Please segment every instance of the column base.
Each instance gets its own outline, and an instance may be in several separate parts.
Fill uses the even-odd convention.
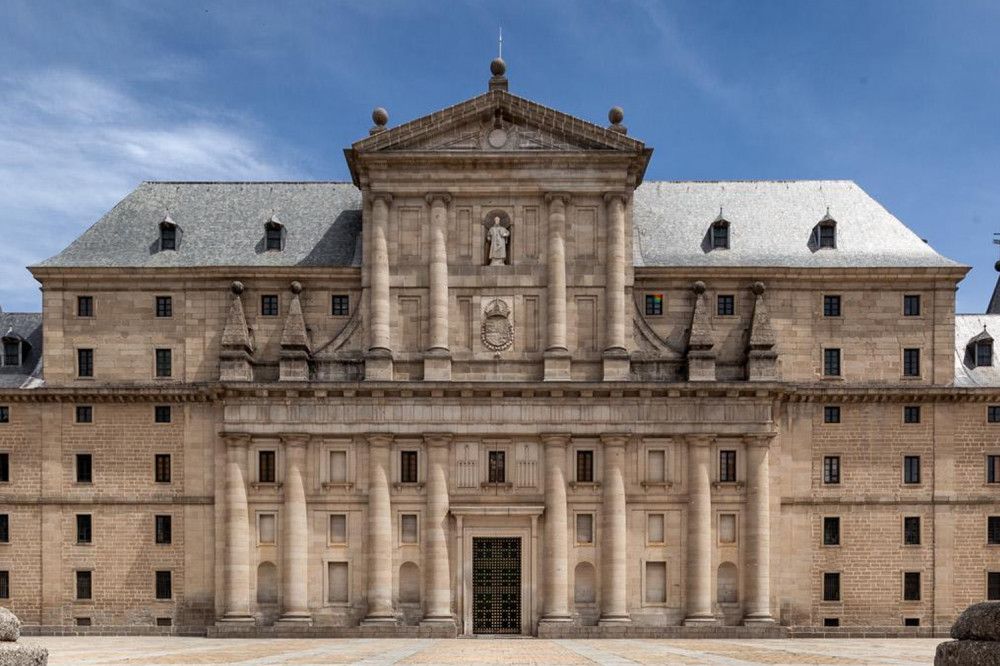
[[[615,349],[608,349],[603,352],[603,381],[624,381],[630,379],[630,358],[628,353],[625,349],[617,348]]]
[[[601,616],[598,622],[598,626],[617,626],[631,623],[631,617],[627,614],[622,614],[620,615],[613,615]]]
[[[568,614],[555,614],[542,617],[539,621],[541,623],[565,623],[572,622],[572,615]]]
[[[552,348],[543,353],[544,365],[544,381],[569,381],[571,378],[571,357],[567,349]]]
[[[433,349],[424,353],[424,381],[450,381],[452,377],[452,356],[449,350],[445,349]]]
[[[683,622],[684,626],[713,626],[718,624],[718,620],[713,616],[709,615],[705,616],[696,616],[698,615],[686,618]]]
[[[365,381],[391,381],[393,378],[393,360],[391,351],[386,349],[372,349],[366,354],[365,361]]]
[[[397,619],[393,616],[376,616],[372,617],[366,617],[361,622],[361,626],[394,626],[398,624]]]
[[[776,621],[773,617],[765,613],[758,614],[751,614],[744,617],[742,624],[745,626],[770,625],[774,625]]]
[[[440,627],[444,626],[449,627],[454,627],[456,624],[454,617],[449,615],[450,616],[426,617],[420,621],[420,626],[427,626]]]
[[[310,613],[306,612],[290,612],[284,614],[277,620],[277,624],[281,625],[298,626],[311,626],[313,621]]]
[[[227,613],[215,623],[218,625],[249,624],[253,624],[257,621],[254,616],[246,613]]]

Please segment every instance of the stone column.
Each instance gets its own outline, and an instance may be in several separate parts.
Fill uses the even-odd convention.
[[[224,517],[226,549],[223,567],[225,605],[226,610],[221,622],[246,623],[255,622],[250,607],[250,549],[249,517],[247,497],[247,482],[249,435],[227,435],[225,439],[227,446]]]
[[[389,204],[392,198],[390,194],[372,194],[372,244],[370,274],[370,335],[369,350],[366,360],[366,379],[375,380],[392,380],[392,362],[390,320],[390,279],[388,245]]]
[[[427,453],[427,499],[424,523],[424,547],[426,603],[423,623],[454,623],[451,607],[450,563],[448,541],[448,522],[449,496],[446,471],[452,435],[436,433],[424,435]]]
[[[770,445],[773,435],[745,436],[747,455],[747,598],[744,625],[775,623],[770,611],[770,521],[769,462]]]
[[[392,435],[379,433],[366,436],[369,446],[368,530],[369,545],[367,562],[368,596],[368,611],[363,623],[368,624],[396,623],[392,598],[393,561],[392,544],[392,519],[389,487],[390,449]]]
[[[711,446],[715,436],[707,435],[687,436],[689,465],[688,482],[689,505],[688,511],[687,586],[687,611],[685,625],[715,624],[712,603],[712,560],[711,499]]]
[[[571,620],[568,602],[568,515],[565,470],[567,446],[571,437],[567,434],[546,434],[541,436],[545,449],[545,541],[543,549],[544,561],[544,593],[542,622],[567,622]]]
[[[451,380],[451,357],[449,349],[449,286],[447,252],[447,205],[452,198],[446,193],[431,193],[426,196],[426,201],[431,205],[430,218],[429,296],[430,308],[430,342],[425,357],[424,380]]]
[[[544,380],[568,380],[570,376],[570,360],[567,345],[566,269],[565,246],[566,207],[570,197],[564,193],[548,193],[545,198],[549,208],[548,225],[547,276],[547,348],[545,353]]]
[[[625,434],[606,434],[601,436],[603,447],[603,461],[604,467],[603,484],[601,552],[601,613],[599,623],[603,625],[630,622],[627,606],[627,532],[626,493],[624,479],[624,465],[625,449],[629,436]]]
[[[285,457],[285,469],[283,489],[284,497],[281,537],[282,542],[283,596],[283,613],[280,622],[311,623],[311,616],[308,606],[308,547],[309,543],[308,518],[304,480],[308,435],[282,435]]]
[[[607,253],[605,302],[607,310],[606,319],[607,325],[605,347],[603,358],[603,377],[605,381],[626,380],[629,376],[629,361],[625,337],[626,323],[626,233],[625,212],[627,197],[622,193],[610,193],[605,195],[607,225]]]

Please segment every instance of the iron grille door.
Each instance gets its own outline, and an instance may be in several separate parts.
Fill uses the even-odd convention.
[[[495,537],[482,538],[473,537],[473,632],[477,634],[521,634],[521,538]]]

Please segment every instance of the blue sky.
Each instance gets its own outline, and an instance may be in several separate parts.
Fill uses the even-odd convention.
[[[39,309],[38,286],[23,267],[56,253],[143,180],[348,180],[342,149],[368,132],[372,107],[386,106],[394,125],[484,92],[501,24],[511,92],[604,125],[611,105],[624,106],[628,131],[656,149],[646,179],[853,179],[942,253],[974,268],[958,290],[958,311],[982,311],[996,279],[992,233],[1000,231],[1000,6],[996,0],[675,1],[634,0],[554,1],[373,0],[186,2],[0,0],[0,303],[7,311]]]

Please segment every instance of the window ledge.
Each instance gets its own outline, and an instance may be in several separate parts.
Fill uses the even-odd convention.
[[[673,487],[673,481],[643,481],[639,484],[646,490],[655,489],[668,489]]]
[[[482,489],[494,488],[499,489],[501,488],[509,491],[513,489],[513,482],[481,482],[480,487]]]
[[[596,493],[601,487],[601,482],[578,482],[574,481],[568,483],[569,487],[575,491],[578,490],[590,490]]]
[[[282,488],[283,484],[280,482],[253,482],[249,485],[253,490],[258,491],[278,493]]]
[[[398,491],[410,489],[423,490],[425,486],[425,482],[393,482],[393,488]]]
[[[731,482],[714,481],[712,484],[713,489],[720,490],[724,490],[728,488],[734,489],[737,491],[741,491],[745,489],[745,482],[741,481]]]
[[[346,490],[351,490],[355,487],[353,482],[323,482],[321,485],[322,489],[326,491],[331,490],[337,489]]]

